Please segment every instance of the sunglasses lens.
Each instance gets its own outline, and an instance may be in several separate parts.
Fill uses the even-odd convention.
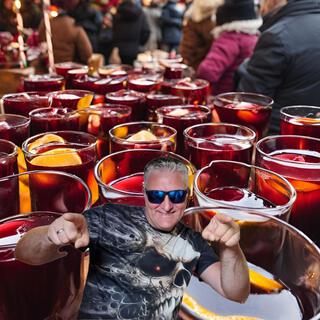
[[[165,197],[166,193],[162,191],[152,190],[148,191],[146,191],[147,196],[150,203],[158,204],[162,203]]]
[[[148,199],[149,202],[155,204],[161,204],[164,200],[167,193],[171,202],[176,204],[184,202],[187,194],[187,190],[175,190],[167,192],[158,190],[147,190],[146,192]]]
[[[187,192],[184,190],[173,190],[175,191],[170,191],[168,194],[170,201],[175,204],[184,202]]]

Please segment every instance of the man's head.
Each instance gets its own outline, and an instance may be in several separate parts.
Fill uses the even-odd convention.
[[[169,158],[158,158],[151,161],[146,165],[144,172],[144,192],[146,207],[146,216],[149,223],[155,228],[164,231],[171,231],[183,216],[187,204],[188,190],[188,169],[183,163],[173,158],[167,157]]]

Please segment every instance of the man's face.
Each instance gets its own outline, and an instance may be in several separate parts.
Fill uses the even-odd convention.
[[[182,217],[187,204],[187,196],[184,202],[175,204],[171,202],[167,194],[162,203],[158,204],[154,204],[149,201],[145,193],[146,212],[146,216],[149,223],[155,228],[164,231],[171,231],[180,220]],[[166,170],[155,170],[149,173],[148,179],[145,183],[145,190],[159,190],[163,191],[182,190],[186,190],[187,186],[183,177],[183,174],[179,172],[174,172]]]

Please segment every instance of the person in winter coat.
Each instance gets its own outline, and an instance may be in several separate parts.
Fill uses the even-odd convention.
[[[185,22],[183,27],[182,38],[179,49],[179,51],[184,60],[184,63],[190,66],[196,70],[203,59],[204,59],[208,52],[212,43],[213,37],[210,31],[216,26],[216,15],[215,15],[217,7],[223,3],[223,0],[194,0],[190,7],[186,12],[184,18]]]
[[[17,22],[16,15],[13,9],[14,4],[13,0],[0,0],[0,32],[9,32],[13,35],[17,35]]]
[[[163,6],[161,16],[161,25],[162,41],[162,45],[163,49],[169,51],[177,49],[180,43],[182,32],[183,15],[183,11],[179,10],[176,4],[177,0],[168,0],[166,4]]]
[[[210,81],[212,88],[212,93],[216,94],[233,91],[235,91],[234,74],[239,65],[252,54],[259,34],[258,28],[262,25],[262,20],[257,18],[253,0],[226,0],[224,4],[217,9],[216,17],[217,27],[213,28],[214,40],[209,52],[205,58],[201,63],[197,71],[197,77]]]
[[[91,6],[90,1],[86,0],[64,0],[64,8],[71,17],[74,18],[77,24],[83,27],[87,34],[89,38],[94,51],[94,52],[98,52],[98,40],[101,30],[103,26],[103,17],[102,13],[98,10]]]
[[[147,20],[143,11],[131,0],[123,0],[119,6],[116,14],[113,20],[113,36],[114,46],[119,48],[119,53],[122,63],[132,65],[137,56],[139,50],[139,46],[143,46],[148,40],[150,33],[150,29]]]
[[[273,0],[265,0],[263,4],[262,8],[267,16],[261,29],[262,33],[252,56],[248,63],[243,65],[239,68],[238,73],[240,80],[238,87],[238,91],[249,91],[264,94],[272,97],[275,101],[272,111],[270,133],[277,133],[279,130],[279,120],[280,116],[279,111],[281,107],[291,105],[311,105],[320,106],[320,100],[319,96],[320,88],[320,27],[320,0],[298,0],[280,1],[282,6],[277,5],[277,10],[269,12],[272,7],[267,10],[267,4],[276,2]]]
[[[50,20],[52,36],[52,40],[54,57],[56,63],[72,61],[87,64],[88,60],[93,52],[91,44],[89,39],[84,29],[80,26],[76,25],[75,20],[62,11],[58,16]],[[45,28],[43,20],[39,27],[39,38],[41,42],[46,42],[46,35]]]

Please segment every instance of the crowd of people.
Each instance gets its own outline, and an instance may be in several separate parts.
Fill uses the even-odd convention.
[[[59,8],[57,16],[51,20],[53,48],[56,62],[73,61],[86,63],[93,52],[102,54],[107,65],[115,47],[123,64],[133,64],[140,52],[158,49],[179,52],[187,65],[193,68],[197,77],[210,81],[213,95],[225,92],[244,91],[264,94],[273,98],[275,102],[271,126],[271,133],[278,132],[279,112],[281,107],[294,104],[319,105],[317,94],[320,88],[320,81],[317,60],[319,55],[320,31],[315,27],[320,20],[320,0],[194,0],[190,2],[174,0],[130,0],[108,1],[109,5],[101,6],[96,4],[100,1],[77,0],[55,0],[50,2]],[[21,11],[25,28],[38,29],[40,41],[45,41],[45,31],[42,19],[41,1],[24,0],[22,4]],[[13,34],[17,33],[17,23],[13,0],[0,0],[0,31],[7,31]]]

